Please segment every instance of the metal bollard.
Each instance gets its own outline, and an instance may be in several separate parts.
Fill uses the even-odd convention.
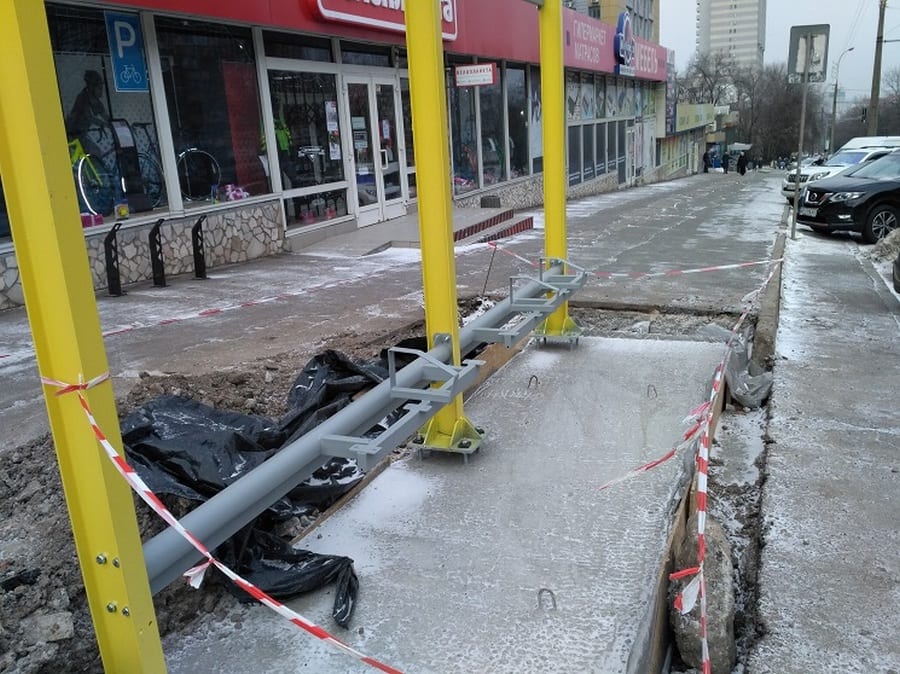
[[[206,272],[205,252],[202,225],[207,216],[202,214],[192,229],[192,243],[194,263],[194,274],[196,279],[204,279],[208,278]]]
[[[161,217],[151,229],[149,233],[149,240],[151,264],[154,286],[165,287],[166,283],[160,228],[164,221]]]
[[[113,296],[121,296],[125,294],[121,286],[121,281],[119,267],[117,240],[117,232],[121,227],[121,223],[116,222],[104,239],[104,246],[107,278],[109,294]]]

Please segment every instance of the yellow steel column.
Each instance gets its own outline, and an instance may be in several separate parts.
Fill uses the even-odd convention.
[[[418,0],[405,3],[406,29],[410,82],[410,90],[416,161],[416,173],[426,327],[430,349],[435,345],[436,335],[447,335],[452,343],[453,365],[460,366],[458,311],[453,237],[449,147],[447,135],[448,123],[439,0]],[[481,436],[464,415],[461,394],[442,409],[423,429],[424,444],[427,448],[469,452],[477,449]]]
[[[44,5],[41,0],[0,0],[0,165],[17,258],[40,372],[47,377],[72,383],[106,373],[107,367],[67,150]],[[82,573],[105,670],[109,672],[165,672],[165,667],[130,490],[101,451],[75,395],[56,396],[47,388],[45,399]],[[111,384],[104,383],[85,393],[98,421],[115,446],[122,447]]]
[[[539,10],[541,94],[544,163],[543,168],[545,225],[545,258],[567,259],[566,206],[567,174],[565,153],[566,143],[565,83],[563,41],[562,0],[546,0]],[[568,303],[563,303],[554,313],[549,316],[535,332],[545,336],[566,336],[579,334],[580,330],[568,315]]]

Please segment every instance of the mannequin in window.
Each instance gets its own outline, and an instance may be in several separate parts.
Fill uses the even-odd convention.
[[[66,125],[67,133],[72,137],[78,138],[85,152],[98,156],[102,155],[102,151],[90,137],[88,131],[92,128],[99,128],[105,131],[109,122],[109,115],[101,97],[104,91],[103,77],[95,70],[86,70],[84,74],[85,86],[78,95],[66,119]]]

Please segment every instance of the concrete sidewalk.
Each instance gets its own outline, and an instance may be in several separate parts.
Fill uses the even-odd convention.
[[[766,630],[749,655],[746,673],[865,672],[900,672],[900,429],[898,369],[900,365],[900,303],[883,279],[854,242],[817,236],[801,228],[797,241],[788,241],[769,431],[768,474],[763,493],[764,543],[759,574],[760,616]]]

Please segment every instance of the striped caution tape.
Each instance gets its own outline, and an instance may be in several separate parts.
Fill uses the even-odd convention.
[[[676,455],[683,449],[691,445],[696,439],[698,433],[704,422],[706,409],[709,403],[705,402],[690,412],[688,416],[684,419],[683,423],[691,423],[692,425],[683,435],[683,441],[677,446],[672,448],[660,457],[602,485],[597,490],[601,491],[625,481],[635,476],[648,471],[664,463]]]
[[[715,370],[708,400],[690,412],[684,423],[694,423],[684,434],[684,442],[658,459],[638,468],[623,476],[601,486],[601,490],[624,481],[634,475],[648,471],[671,458],[699,434],[700,440],[696,458],[697,472],[697,566],[677,571],[669,575],[670,581],[692,577],[676,596],[673,606],[683,615],[691,612],[699,601],[702,674],[711,674],[711,664],[709,656],[707,598],[704,564],[706,550],[705,531],[708,502],[708,478],[710,451],[710,431],[715,401],[722,388],[725,368],[732,352],[732,347],[753,307],[753,302],[760,296],[776,273],[782,260],[781,258],[767,262],[773,266],[761,286],[743,298],[748,304],[732,328],[725,345],[723,355]]]
[[[241,589],[298,627],[332,647],[378,670],[391,674],[403,674],[400,671],[363,654],[341,641],[316,624],[279,602],[216,559],[202,542],[182,525],[108,440],[96,420],[84,395],[84,391],[110,378],[107,373],[83,383],[80,377],[77,385],[41,376],[42,384],[59,389],[53,394],[58,396],[75,392],[96,438],[117,470],[143,501],[206,558],[205,562],[188,570],[185,574],[190,585],[196,588],[200,586],[205,571],[212,565],[217,568]]]
[[[753,267],[783,262],[783,257],[770,260],[761,260],[730,264],[709,266],[695,268],[671,270],[660,272],[620,272],[594,271],[589,273],[598,278],[609,279],[628,279],[635,280],[648,278],[671,277],[675,276]],[[539,263],[513,252],[507,248],[500,246],[495,242],[488,242],[488,245],[518,260],[536,268],[540,267]]]

